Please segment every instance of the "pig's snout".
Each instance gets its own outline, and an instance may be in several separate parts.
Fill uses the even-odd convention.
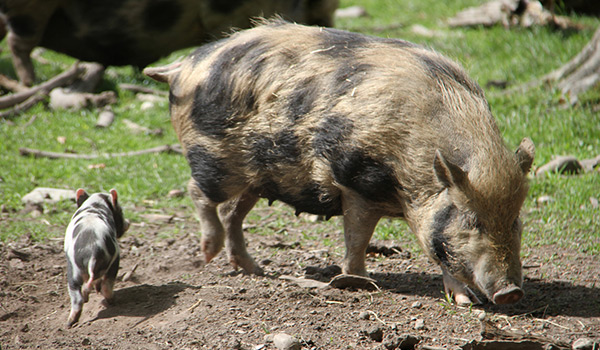
[[[522,289],[515,285],[510,285],[498,291],[493,295],[492,300],[495,304],[510,304],[515,303],[523,297],[524,293]]]

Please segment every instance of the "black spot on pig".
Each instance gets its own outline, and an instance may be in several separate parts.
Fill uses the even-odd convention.
[[[321,48],[313,52],[318,54],[328,56],[336,60],[345,59],[355,59],[355,49],[366,47],[369,42],[372,41],[369,37],[362,35],[332,28],[325,28],[320,32]]]
[[[182,14],[181,6],[177,2],[169,0],[151,0],[144,10],[143,18],[145,31],[155,31],[159,32],[164,31],[168,31],[179,19]]]
[[[198,188],[212,201],[218,203],[225,201],[228,198],[226,194],[222,189],[225,178],[226,180],[227,172],[220,159],[210,153],[203,147],[199,145],[194,145],[188,149],[186,156],[191,169],[191,176],[195,181]]]
[[[431,74],[438,79],[449,78],[457,82],[469,91],[479,97],[484,98],[484,93],[478,85],[465,75],[465,73],[461,71],[445,60],[424,54],[417,54],[416,56],[427,70]]]
[[[342,214],[341,200],[339,196],[333,197],[326,196],[321,190],[318,184],[314,183],[310,183],[297,194],[291,194],[280,190],[279,186],[273,181],[269,181],[264,184],[259,192],[259,196],[266,198],[271,202],[275,200],[279,200],[295,208],[297,214],[304,212],[330,217]]]
[[[220,40],[205,44],[201,46],[192,53],[190,57],[194,66],[203,61],[205,58],[216,50],[222,45],[226,42],[226,39],[222,39]]]
[[[253,155],[252,159],[255,164],[262,168],[270,166],[274,164],[292,164],[298,162],[300,157],[300,151],[298,147],[298,140],[296,135],[291,131],[281,131],[272,137],[265,135],[257,135],[253,137],[254,141],[252,145]]]
[[[343,144],[346,139],[351,133],[353,128],[353,124],[351,120],[341,115],[332,115],[324,118],[324,119],[314,131],[314,136],[312,141],[312,145],[315,155],[329,159],[335,154],[341,152]]]
[[[261,40],[251,40],[242,44],[230,47],[220,52],[211,66],[209,75],[204,83],[196,88],[191,117],[199,131],[210,136],[221,137],[225,136],[225,130],[235,125],[235,116],[246,114],[255,108],[256,99],[253,90],[254,81],[246,81],[245,93],[235,96],[231,96],[234,89],[234,74],[241,72],[247,72],[244,67],[252,72],[255,77],[259,74],[267,47]],[[236,64],[241,65],[238,69],[232,67]]]
[[[17,16],[13,16],[8,18],[8,24],[12,32],[18,36],[23,37],[32,36],[36,33],[36,28],[34,19],[30,16],[26,15],[19,15]]]
[[[96,235],[93,227],[82,227],[77,234],[78,238],[75,243],[74,251],[75,261],[77,265],[82,267],[88,265],[89,259],[92,255],[95,249],[96,243]]]
[[[333,174],[336,181],[342,185],[352,189],[367,199],[378,202],[390,202],[395,200],[395,194],[400,186],[391,168],[379,160],[373,158],[365,154],[361,150],[355,149],[350,151],[331,155],[330,160]]]
[[[457,215],[457,209],[455,205],[449,205],[435,214],[431,228],[432,232],[432,245],[433,253],[444,266],[449,266],[449,259],[453,254],[444,233],[447,228]]]
[[[373,67],[368,64],[358,64],[354,65],[350,63],[341,64],[337,70],[332,74],[331,89],[335,95],[340,96],[347,94],[352,94],[354,88],[362,82],[367,72]]]
[[[112,258],[116,252],[116,247],[113,240],[110,236],[106,235],[103,236],[105,246],[107,251]]]
[[[210,0],[210,9],[213,11],[223,14],[229,14],[229,13],[233,12],[245,2],[245,0]]]
[[[322,88],[315,77],[311,77],[305,79],[297,84],[298,87],[288,96],[288,117],[294,122],[296,121],[309,112],[314,108]]]

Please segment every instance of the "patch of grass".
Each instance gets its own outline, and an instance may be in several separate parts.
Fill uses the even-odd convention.
[[[139,220],[139,212],[130,210],[137,206],[171,212],[185,208],[189,214],[194,210],[189,198],[171,199],[166,196],[171,189],[185,190],[190,171],[183,156],[172,154],[162,154],[94,160],[57,160],[26,158],[19,156],[19,146],[58,152],[97,153],[121,152],[177,143],[177,139],[170,124],[166,102],[143,112],[133,93],[118,89],[118,83],[131,83],[166,90],[166,85],[154,82],[131,67],[113,67],[108,69],[100,89],[115,90],[120,100],[113,108],[116,114],[116,122],[109,129],[96,129],[94,125],[98,114],[97,110],[69,111],[51,111],[42,104],[14,119],[12,123],[0,122],[0,201],[7,212],[0,221],[0,241],[14,240],[26,234],[39,241],[62,234],[74,210],[74,203],[46,205],[42,217],[34,218],[18,212],[23,208],[21,197],[38,186],[76,189],[81,186],[94,193],[116,187],[127,215]],[[600,22],[597,18],[569,16],[586,27],[583,31],[567,33],[546,28],[514,29],[507,30],[499,26],[490,28],[447,28],[445,20],[466,7],[481,4],[480,0],[463,0],[444,2],[429,0],[341,0],[341,7],[360,5],[366,8],[370,17],[338,20],[337,27],[374,35],[406,39],[434,49],[463,64],[472,77],[483,86],[501,131],[509,147],[516,148],[523,136],[531,137],[536,145],[535,167],[545,163],[555,155],[570,154],[582,159],[600,155],[600,115],[594,111],[599,103],[599,87],[580,97],[581,103],[574,107],[565,107],[558,92],[546,87],[535,88],[525,92],[507,94],[484,85],[491,80],[503,80],[512,86],[535,79],[557,68],[576,54],[587,42]],[[524,212],[525,229],[523,241],[526,246],[557,244],[595,254],[600,253],[598,209],[592,207],[589,197],[600,198],[599,173],[568,177],[554,176],[533,179]],[[293,209],[277,202],[270,208],[262,200],[245,221],[252,234],[272,235],[276,233],[285,235],[288,228],[305,232],[305,240],[330,239],[332,245],[341,234],[342,224],[340,219],[314,223],[295,217]],[[416,239],[401,220],[382,219],[376,230],[375,239],[393,239],[409,245],[409,249],[418,251]],[[46,49],[41,55],[51,64],[34,61],[39,81],[46,80],[68,68],[75,60]],[[132,134],[124,124],[125,118],[152,129],[163,128],[163,136]],[[0,63],[2,72],[14,78],[9,52],[3,42]],[[421,25],[442,34],[431,37],[418,36],[411,29],[413,25]],[[192,50],[175,52],[155,65],[165,64]],[[184,225],[176,225],[166,236],[178,235],[190,229]],[[535,199],[545,194],[555,200],[541,206]],[[57,140],[58,135],[66,138],[64,145]],[[90,168],[102,163],[104,167]]]

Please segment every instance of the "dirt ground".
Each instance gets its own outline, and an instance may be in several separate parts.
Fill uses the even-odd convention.
[[[441,272],[418,251],[410,251],[405,248],[381,249],[402,246],[399,242],[373,241],[379,248],[369,254],[367,267],[381,290],[349,289],[310,289],[280,277],[284,275],[328,281],[339,272],[343,251],[342,233],[324,233],[325,237],[311,238],[322,224],[289,215],[281,219],[296,223],[295,229],[283,229],[275,235],[246,234],[250,252],[265,270],[266,276],[249,276],[232,270],[223,252],[209,264],[204,264],[200,248],[199,226],[190,210],[184,210],[175,217],[161,222],[135,222],[121,241],[121,267],[115,288],[116,304],[105,309],[99,294],[92,295],[84,308],[80,323],[70,329],[65,327],[70,305],[66,281],[66,263],[62,250],[62,238],[41,244],[30,242],[25,234],[20,241],[0,244],[0,349],[276,349],[272,339],[277,332],[294,336],[304,349],[380,349],[413,348],[405,341],[410,334],[419,341],[415,349],[457,349],[472,341],[481,341],[481,319],[500,334],[513,334],[512,342],[528,341],[531,349],[541,349],[549,342],[566,347],[583,336],[600,342],[600,262],[597,258],[551,246],[524,250],[525,299],[513,306],[495,306],[490,303],[466,309],[450,304],[443,298]],[[174,225],[183,229],[172,238],[165,238],[160,232],[173,229]],[[23,216],[2,213],[1,220],[24,220]],[[482,342],[470,344],[471,349],[491,349]],[[63,232],[65,228],[50,225],[48,229]],[[132,276],[123,282],[123,276],[128,273]],[[509,344],[505,349],[518,348]]]

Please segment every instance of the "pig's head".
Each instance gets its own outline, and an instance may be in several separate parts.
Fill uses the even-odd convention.
[[[448,273],[455,279],[481,291],[492,301],[497,304],[514,303],[523,297],[522,284],[522,269],[520,259],[520,249],[522,228],[519,213],[528,189],[526,176],[530,169],[534,156],[534,146],[530,139],[524,139],[514,155],[510,150],[499,155],[496,159],[490,159],[468,166],[466,170],[453,163],[438,150],[435,155],[433,168],[436,179],[441,185],[441,191],[435,196],[426,209],[418,229],[420,238],[428,254]]]

